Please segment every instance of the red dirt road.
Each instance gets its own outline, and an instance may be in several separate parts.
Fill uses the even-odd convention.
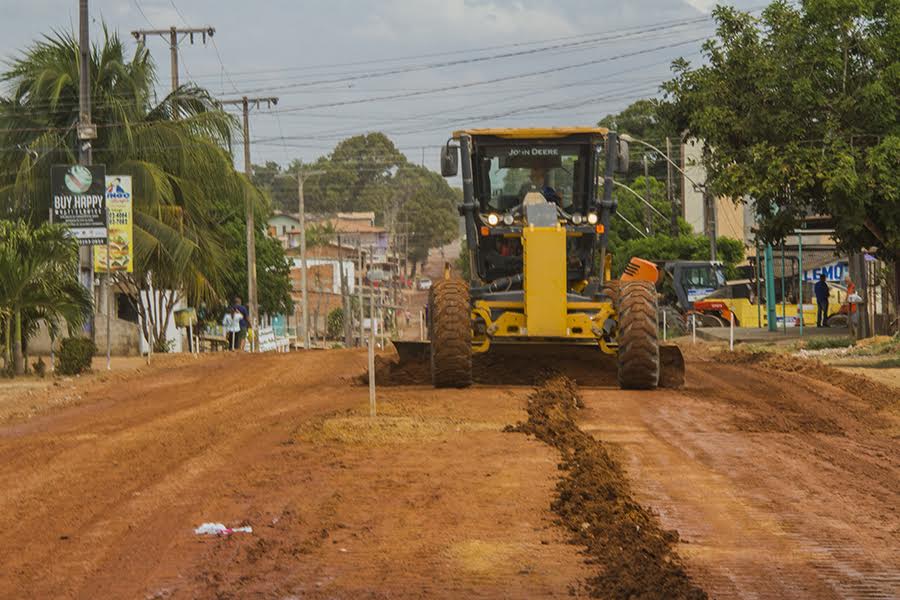
[[[527,387],[436,391],[425,387],[382,388],[379,393],[380,418],[370,422],[366,389],[351,382],[364,368],[364,355],[352,350],[246,357],[218,355],[138,373],[92,386],[81,404],[0,427],[0,598],[523,598],[583,595],[582,583],[602,566],[586,565],[577,547],[568,545],[549,508],[558,474],[556,451],[522,434],[500,433],[503,426],[523,419]],[[805,376],[690,359],[687,388],[643,393],[604,389],[582,389],[586,406],[579,425],[614,446],[640,500],[658,512],[664,527],[678,529],[684,542],[678,547],[694,580],[716,598],[900,598],[900,407],[897,399],[860,398]],[[252,525],[254,532],[225,538],[194,536],[193,528],[206,521]]]
[[[879,406],[884,399],[859,398],[832,385],[804,376],[730,365],[690,361],[687,376],[688,386],[680,392],[654,392],[651,398],[626,392],[584,391],[587,410],[582,418],[582,427],[621,447],[621,458],[642,501],[658,511],[664,526],[678,530],[684,542],[679,549],[694,577],[713,598],[900,598],[900,397],[887,406]]]
[[[364,356],[352,350],[243,358],[221,355],[167,371],[154,371],[93,391],[92,403],[0,430],[0,598],[106,598],[383,597],[564,596],[587,572],[576,552],[551,525],[547,506],[556,477],[555,452],[532,439],[501,433],[501,427],[519,417],[526,390],[489,393],[495,400],[483,411],[485,391],[457,403],[454,392],[396,389],[382,396],[382,415],[373,427],[353,410],[367,408],[367,391],[348,382],[363,366]],[[206,521],[251,525],[255,532],[226,538],[195,537],[193,528]]]

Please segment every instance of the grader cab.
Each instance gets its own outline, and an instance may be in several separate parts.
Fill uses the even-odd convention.
[[[441,152],[442,175],[455,176],[461,169],[464,203],[458,208],[465,221],[468,281],[447,272],[430,288],[428,353],[433,384],[438,387],[466,387],[473,382],[473,360],[509,354],[534,359],[532,368],[547,364],[548,358],[564,372],[568,357],[579,353],[596,362],[597,368],[614,359],[618,384],[625,389],[652,389],[661,384],[678,385],[683,381],[683,359],[677,347],[660,346],[657,334],[656,265],[634,257],[620,278],[612,280],[606,248],[611,219],[617,209],[612,194],[614,172],[627,170],[628,146],[603,127],[527,129],[476,129],[455,132]],[[401,358],[410,350],[398,345]],[[670,372],[661,374],[661,365]]]

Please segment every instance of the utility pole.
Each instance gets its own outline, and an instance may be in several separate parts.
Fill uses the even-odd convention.
[[[173,94],[179,87],[178,50],[180,41],[179,36],[183,39],[187,37],[192,45],[194,42],[194,34],[200,34],[205,45],[207,37],[212,38],[215,33],[215,28],[210,26],[197,28],[193,27],[180,28],[173,26],[167,29],[141,29],[130,32],[135,39],[146,44],[146,39],[149,34],[151,36],[158,35],[168,40],[170,52],[171,86]],[[176,104],[175,117],[178,118],[177,102]]]
[[[707,228],[710,244],[710,261],[717,261],[717,226],[716,201],[714,197],[704,185],[703,194],[704,202],[706,210],[707,222]]]
[[[344,337],[345,347],[350,347],[352,335],[352,315],[350,298],[348,292],[348,284],[344,264],[342,239],[340,235],[337,236],[338,250],[338,256],[340,275],[341,297],[342,302]]]
[[[364,342],[365,338],[364,325],[364,306],[365,304],[363,292],[363,271],[364,263],[361,245],[361,239],[357,233],[356,246],[358,265],[358,288],[359,310],[359,345],[361,346]]]
[[[92,122],[91,113],[90,72],[89,9],[88,0],[79,0],[79,118],[77,129],[79,164],[86,166],[92,165],[92,141],[98,136],[96,127]],[[94,277],[93,264],[93,246],[80,246],[79,251],[79,269],[83,272],[81,278],[92,298]],[[88,326],[90,336],[94,340],[95,332],[95,320],[92,312]]]
[[[259,332],[258,327],[259,318],[255,238],[255,219],[251,199],[248,194],[245,199],[247,252],[248,288],[248,299],[250,314],[250,323],[256,338]],[[250,154],[249,110],[251,102],[258,108],[263,101],[270,107],[278,102],[278,97],[252,98],[245,96],[239,99],[223,100],[220,105],[240,105],[242,109],[244,160],[245,174],[249,182],[252,178],[252,166]],[[258,347],[258,343],[254,342],[253,346]]]
[[[79,67],[79,122],[77,128],[79,143],[79,163],[86,166],[92,164],[92,146],[91,141],[97,137],[96,127],[91,122],[90,66],[89,15],[88,0],[79,0],[79,52],[80,56]]]
[[[667,196],[671,209],[671,220],[670,224],[671,230],[671,236],[676,237],[679,233],[678,218],[680,211],[679,206],[674,197],[673,178],[671,151],[671,140],[667,135],[666,140],[667,176],[667,181],[666,186]]]
[[[649,174],[649,161],[646,152],[643,156],[643,164],[645,183],[645,196],[647,203],[645,206],[645,221],[647,233],[649,236],[653,236],[653,227],[651,207],[651,188]]]

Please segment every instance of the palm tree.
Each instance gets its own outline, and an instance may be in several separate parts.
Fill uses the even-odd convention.
[[[91,296],[77,279],[78,244],[66,235],[65,227],[46,224],[34,228],[21,220],[16,222],[0,221],[0,316],[3,320],[5,361],[7,370],[12,363],[16,375],[24,372],[24,343],[27,339],[26,330],[39,320],[45,321],[52,332],[57,332],[63,320],[72,332],[81,325],[92,307]]]
[[[92,119],[98,128],[98,139],[93,142],[94,163],[106,165],[108,173],[133,175],[135,195],[135,274],[116,276],[115,283],[133,300],[142,320],[145,337],[155,344],[164,343],[164,333],[174,305],[185,294],[193,301],[223,297],[223,274],[227,266],[222,223],[231,218],[241,218],[248,200],[262,213],[264,198],[243,175],[235,171],[229,150],[236,123],[206,91],[187,84],[158,101],[154,101],[155,67],[146,48],[140,44],[129,59],[121,38],[105,30],[102,43],[91,51]],[[68,33],[57,33],[37,41],[0,76],[11,91],[0,103],[0,212],[40,223],[49,209],[49,166],[74,162],[77,145],[74,127],[78,120],[79,51],[77,41]],[[155,296],[148,295],[151,288],[161,293]]]

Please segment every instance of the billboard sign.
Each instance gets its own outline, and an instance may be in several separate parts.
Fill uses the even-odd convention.
[[[849,273],[848,263],[845,261],[837,261],[832,263],[803,271],[803,281],[818,281],[822,274],[826,274],[826,281],[833,282],[842,282],[845,275]]]
[[[111,175],[106,177],[106,205],[108,218],[109,252],[110,271],[132,273],[134,268],[133,229],[133,189],[131,176],[121,176]],[[93,248],[95,272],[106,272],[107,266],[107,245],[98,245]]]
[[[105,183],[105,166],[101,165],[88,166],[80,165],[53,165],[51,169],[51,213],[53,222],[68,226],[70,235],[78,240],[80,245],[87,246],[106,244],[107,235]]]

